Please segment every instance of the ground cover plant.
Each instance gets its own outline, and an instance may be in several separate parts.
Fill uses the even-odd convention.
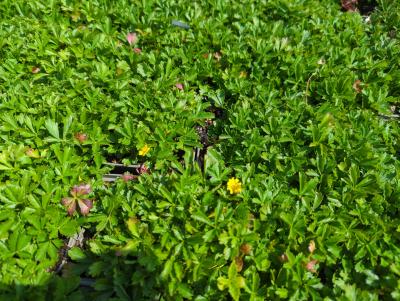
[[[138,1],[118,0],[73,1],[3,0],[0,6],[0,300],[236,300],[400,300],[400,185],[399,181],[400,49],[399,39],[400,5],[395,1],[276,0],[250,1]],[[111,183],[102,180],[113,168],[107,162],[138,166]],[[376,10],[364,16],[359,12],[376,5]]]

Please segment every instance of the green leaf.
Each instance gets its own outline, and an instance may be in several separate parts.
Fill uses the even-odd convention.
[[[213,226],[212,222],[209,219],[203,212],[199,211],[196,213],[191,215],[192,218],[196,220],[211,226]]]
[[[160,278],[163,280],[167,280],[165,279],[170,278],[171,274],[170,276],[173,266],[173,264],[175,259],[176,258],[172,257],[166,261],[164,265],[164,267],[160,275]]]
[[[59,131],[58,124],[54,121],[50,119],[47,119],[45,123],[45,126],[48,131],[50,134],[52,136],[57,139],[59,139]]]
[[[76,220],[72,219],[70,219],[68,220],[60,226],[59,230],[60,234],[70,237],[77,233],[79,229],[79,224]]]
[[[236,263],[233,261],[230,266],[228,270],[229,290],[229,292],[232,298],[236,301],[238,301],[240,297],[240,287],[238,281],[238,276]]]
[[[86,257],[85,253],[78,247],[72,247],[68,252],[68,256],[73,260],[77,261],[84,260]]]
[[[191,299],[193,295],[193,294],[192,290],[191,290],[189,285],[183,283],[179,283],[178,286],[178,291],[182,297],[189,299]]]
[[[74,116],[72,115],[69,116],[65,118],[64,119],[63,126],[64,124],[63,131],[63,139],[65,140],[67,137],[67,135],[72,124]],[[57,133],[58,131],[58,126],[57,128]]]

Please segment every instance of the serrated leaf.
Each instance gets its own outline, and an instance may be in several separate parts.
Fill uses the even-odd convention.
[[[163,269],[160,275],[161,279],[165,280],[166,279],[171,276],[170,275],[173,267],[174,259],[175,261],[174,257],[172,257],[166,261],[164,265]]]
[[[59,139],[60,138],[59,133],[58,123],[50,119],[47,119],[45,123],[45,126],[48,131],[50,134],[52,136],[57,139]]]
[[[72,219],[66,221],[59,229],[60,234],[70,237],[77,233],[79,229],[79,224],[76,220]]]
[[[229,287],[229,292],[232,298],[236,301],[238,301],[240,297],[240,288],[237,277],[238,279],[237,267],[236,263],[233,261],[230,266],[228,270],[228,276],[229,284],[228,289]]]
[[[192,218],[196,220],[211,226],[213,225],[212,223],[209,219],[203,212],[199,211],[196,213],[191,215]]]
[[[68,255],[71,259],[76,261],[83,260],[87,257],[86,256],[84,252],[83,252],[81,248],[77,247],[73,247],[68,251]]]

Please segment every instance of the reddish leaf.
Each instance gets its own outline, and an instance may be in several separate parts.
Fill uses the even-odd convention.
[[[135,44],[137,41],[137,34],[133,32],[129,33],[128,33],[126,37],[127,40],[130,45]]]
[[[61,202],[67,209],[67,211],[69,215],[73,215],[73,214],[76,210],[76,203],[74,199],[72,198],[63,198]]]
[[[306,265],[306,269],[311,272],[314,273],[318,272],[317,271],[316,268],[316,264],[319,262],[316,260],[313,260],[309,261]]]
[[[183,90],[184,88],[183,84],[181,83],[176,83],[175,86],[178,90]]]
[[[149,171],[148,167],[144,164],[141,164],[139,168],[136,169],[136,171],[140,174],[148,173]]]
[[[342,8],[343,10],[351,12],[356,12],[357,10],[357,8],[358,0],[342,0],[341,2]]]
[[[122,175],[122,179],[125,183],[126,182],[133,180],[137,178],[137,176],[127,173],[126,173]]]
[[[78,206],[79,204],[80,210],[82,215],[87,215],[92,207],[93,207],[93,201],[88,199],[82,199],[78,201]]]
[[[79,185],[75,185],[71,190],[71,195],[75,197],[78,196],[86,195],[92,192],[92,190],[90,184],[83,184]]]
[[[40,158],[39,151],[32,148],[28,148],[30,149],[26,150],[25,154],[29,157],[34,158]]]
[[[35,74],[39,72],[40,72],[41,69],[38,67],[36,66],[32,68],[31,71],[34,75]]]
[[[78,139],[79,143],[83,144],[81,143],[85,142],[88,138],[88,135],[84,133],[76,133],[74,136],[77,141]]]

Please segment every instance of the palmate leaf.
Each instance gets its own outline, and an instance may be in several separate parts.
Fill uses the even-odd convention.
[[[237,268],[237,264],[233,260],[230,266],[229,265],[228,274],[228,279],[226,280],[222,279],[224,278],[219,279],[220,285],[220,289],[223,289],[224,287],[223,283],[228,286],[228,289],[229,293],[233,299],[233,300],[237,301],[240,299],[241,293],[241,288],[245,287],[246,286],[245,282],[245,278],[244,278],[238,274]]]

